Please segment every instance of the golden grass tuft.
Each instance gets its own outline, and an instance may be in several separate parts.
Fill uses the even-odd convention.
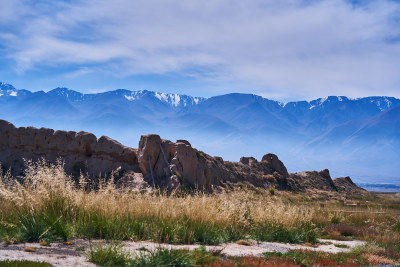
[[[32,252],[30,253],[36,252],[36,248],[34,247],[26,247],[22,249],[24,250],[22,251],[27,252]]]
[[[396,264],[396,262],[392,260],[385,257],[374,254],[367,253],[362,255],[364,257],[368,264],[375,265],[385,264],[392,265]]]
[[[251,246],[252,245],[249,241],[241,239],[241,240],[236,241],[236,244],[246,246]]]
[[[40,246],[44,246],[51,247],[51,246],[50,242],[49,242],[45,240],[41,240],[39,243]]]

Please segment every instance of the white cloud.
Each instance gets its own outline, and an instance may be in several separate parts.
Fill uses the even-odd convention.
[[[177,72],[184,75],[193,75],[192,69],[208,70],[196,75],[196,79],[212,79],[213,83],[236,82],[246,84],[260,94],[284,98],[312,97],[332,94],[354,96],[379,94],[400,95],[400,44],[398,40],[400,35],[399,19],[400,3],[391,1],[372,1],[357,5],[344,1],[299,1],[295,0],[273,1],[250,0],[182,1],[175,0],[157,1],[153,0],[139,1],[120,0],[104,1],[75,1],[59,4],[34,4],[30,1],[23,1],[2,11],[1,16],[9,18],[9,22],[0,21],[0,40],[5,43],[8,55],[15,60],[15,68],[21,72],[34,68],[76,65],[76,70],[87,64],[97,65],[96,70],[123,76],[144,74]],[[15,31],[5,31],[5,23],[16,25]],[[11,2],[0,0],[1,4]]]

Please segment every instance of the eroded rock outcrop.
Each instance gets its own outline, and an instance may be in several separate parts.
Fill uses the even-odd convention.
[[[331,177],[328,168],[319,172],[315,171],[306,171],[295,173],[290,173],[290,178],[296,182],[296,191],[304,191],[308,189],[315,189],[325,191],[338,191],[338,190],[333,181]]]
[[[339,192],[349,194],[365,194],[367,191],[364,189],[359,187],[352,181],[350,177],[346,176],[348,177],[340,177],[333,179],[333,183],[334,183]]]
[[[276,155],[270,154],[265,155],[262,161],[258,162],[255,158],[241,158],[240,162],[234,163],[225,161],[220,157],[213,157],[192,147],[188,141],[184,140],[179,140],[175,143],[168,140],[161,139],[158,135],[151,134],[142,136],[139,143],[138,154],[138,161],[141,169],[146,180],[160,186],[165,186],[169,188],[176,188],[176,186],[185,186],[191,188],[195,188],[211,190],[215,187],[233,183],[246,183],[253,186],[266,188],[271,187],[275,187],[281,189],[291,189],[286,180],[288,174],[286,168]]]
[[[7,121],[0,120],[0,161],[4,169],[11,169],[13,175],[17,176],[22,174],[24,169],[24,159],[29,160],[36,161],[43,158],[48,161],[53,162],[60,158],[65,162],[65,170],[70,174],[77,176],[81,172],[86,173],[90,176],[108,175],[111,171],[120,167],[125,170],[140,171],[138,164],[136,150],[132,148],[124,146],[111,138],[103,136],[98,139],[93,134],[85,132],[63,131],[55,131],[51,129],[44,128],[24,127],[17,128]]]
[[[293,174],[289,174],[286,168],[275,154],[265,154],[260,161],[252,157],[242,157],[239,162],[224,161],[221,157],[214,157],[192,147],[189,141],[183,140],[172,141],[161,139],[159,135],[152,134],[141,136],[138,149],[127,147],[108,137],[103,136],[98,139],[93,134],[85,132],[59,131],[43,128],[23,127],[17,128],[9,122],[0,120],[0,161],[4,169],[10,169],[15,176],[23,174],[24,166],[24,160],[36,161],[42,158],[50,162],[54,162],[61,158],[65,163],[65,171],[76,178],[82,172],[90,177],[105,176],[113,172],[117,187],[127,187],[147,191],[154,187],[164,188],[169,190],[178,189],[182,187],[209,191],[238,186],[247,186],[267,189],[271,187],[282,190],[304,191],[310,188],[328,191],[348,191],[354,188],[347,178],[339,179],[334,184],[327,169],[320,172],[301,172]]]
[[[262,162],[266,162],[270,168],[271,170],[271,172],[277,172],[281,174],[284,178],[287,178],[289,175],[287,170],[285,166],[284,165],[275,154],[268,153],[262,157]]]

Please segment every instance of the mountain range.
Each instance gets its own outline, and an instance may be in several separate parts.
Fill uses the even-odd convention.
[[[175,94],[160,93],[146,90],[134,91],[123,89],[93,94],[85,94],[66,88],[57,88],[47,92],[41,91],[34,92],[14,88],[11,84],[0,83],[0,118],[11,122],[18,126],[46,127],[67,130],[80,130],[91,131],[98,135],[107,135],[127,145],[136,145],[141,134],[156,133],[168,139],[187,139],[195,146],[210,154],[221,155],[228,160],[238,160],[240,156],[253,155],[260,156],[268,152],[277,153],[286,164],[290,172],[307,169],[314,170],[329,168],[334,175],[340,176],[351,175],[356,182],[371,183],[391,183],[400,184],[400,117],[400,99],[392,97],[378,96],[351,99],[344,96],[331,96],[310,101],[299,101],[284,103],[255,95],[235,93],[206,98]]]

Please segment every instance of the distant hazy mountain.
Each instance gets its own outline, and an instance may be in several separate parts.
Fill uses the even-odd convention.
[[[268,151],[279,154],[291,171],[308,168],[315,169],[329,167],[334,175],[352,175],[356,181],[369,182],[400,182],[400,99],[381,96],[352,99],[342,96],[332,96],[311,101],[300,101],[284,103],[249,94],[229,94],[208,98],[194,97],[185,95],[161,93],[143,90],[133,91],[122,89],[94,94],[84,94],[65,88],[57,88],[47,92],[33,92],[15,89],[12,85],[0,82],[0,117],[20,126],[50,127],[60,129],[83,130],[92,131],[99,135],[108,135],[128,145],[137,146],[139,135],[153,132],[172,139],[188,139],[198,147],[212,154],[223,155],[226,159],[237,160],[242,155],[251,155],[260,156]]]

